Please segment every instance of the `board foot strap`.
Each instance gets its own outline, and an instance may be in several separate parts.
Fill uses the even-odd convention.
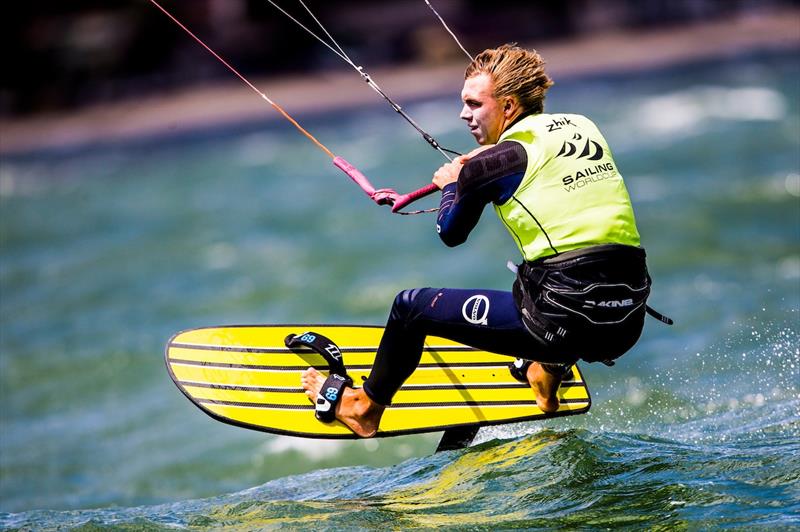
[[[513,362],[509,364],[509,370],[511,375],[517,380],[521,382],[526,384],[528,383],[527,376],[528,367],[529,368],[533,361],[519,358],[516,358]]]
[[[322,356],[328,364],[330,373],[348,377],[342,354],[340,348],[331,340],[323,335],[313,331],[309,331],[298,335],[292,334],[287,335],[284,341],[285,345],[289,348],[308,347]]]
[[[518,358],[509,364],[509,370],[512,376],[517,380],[528,385],[527,373],[528,369],[533,362],[532,360],[522,359]],[[563,380],[567,380],[573,378],[572,365],[566,364],[554,364],[540,363],[543,369],[547,372]]]
[[[321,355],[328,364],[329,375],[317,395],[315,403],[315,417],[322,422],[329,423],[336,419],[335,415],[336,407],[341,398],[343,388],[353,385],[353,380],[347,373],[340,348],[331,340],[322,334],[312,331],[299,334],[288,334],[284,340],[285,345],[290,348],[307,347]]]
[[[350,377],[344,377],[335,373],[331,373],[327,378],[317,395],[315,406],[315,417],[319,420],[326,423],[333,422],[336,418],[335,414],[336,406],[339,402],[343,394],[342,390],[348,386],[352,387],[353,382]]]

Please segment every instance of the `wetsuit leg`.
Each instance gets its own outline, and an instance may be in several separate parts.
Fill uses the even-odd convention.
[[[375,401],[388,406],[395,393],[416,368],[421,358],[425,337],[431,335],[450,339],[477,348],[497,353],[555,364],[573,364],[578,357],[568,353],[554,352],[549,346],[528,333],[522,322],[510,291],[422,288],[402,291],[395,299],[377,354],[374,366],[363,386],[366,393]]]

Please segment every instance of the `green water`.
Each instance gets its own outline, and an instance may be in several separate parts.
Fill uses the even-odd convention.
[[[188,136],[2,158],[0,173],[0,402],[0,527],[44,529],[115,526],[134,530],[159,526],[266,528],[522,528],[631,526],[653,528],[800,527],[800,178],[800,60],[797,52],[738,57],[634,74],[559,80],[548,98],[548,111],[586,113],[603,128],[631,192],[655,283],[651,304],[677,320],[671,329],[650,321],[638,346],[613,368],[583,366],[595,401],[590,414],[573,418],[486,429],[469,450],[432,455],[436,435],[356,442],[320,442],[267,435],[217,423],[192,406],[170,382],[163,364],[163,345],[175,331],[199,326],[240,323],[383,323],[396,291],[413,286],[509,288],[512,278],[504,263],[519,252],[490,212],[464,246],[449,250],[437,240],[433,215],[400,218],[373,204],[316,149],[284,122],[274,121]],[[409,190],[425,184],[442,160],[387,108],[378,105],[356,112],[303,118],[302,123],[336,152],[358,165],[377,185]],[[461,123],[454,79],[454,97],[409,104],[406,110],[446,145],[467,151],[472,141]]]

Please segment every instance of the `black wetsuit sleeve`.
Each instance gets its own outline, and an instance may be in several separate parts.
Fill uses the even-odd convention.
[[[503,204],[510,198],[519,186],[527,166],[527,155],[524,148],[518,142],[506,141],[480,153],[463,167],[456,183],[451,183],[443,188],[437,223],[437,230],[442,241],[448,246],[456,246],[464,242],[471,231],[476,225],[485,206],[490,203]]]

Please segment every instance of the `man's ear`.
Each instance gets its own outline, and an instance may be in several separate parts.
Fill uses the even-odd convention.
[[[512,96],[507,96],[503,98],[502,105],[503,114],[507,119],[513,116],[517,113],[519,106],[518,101]]]

